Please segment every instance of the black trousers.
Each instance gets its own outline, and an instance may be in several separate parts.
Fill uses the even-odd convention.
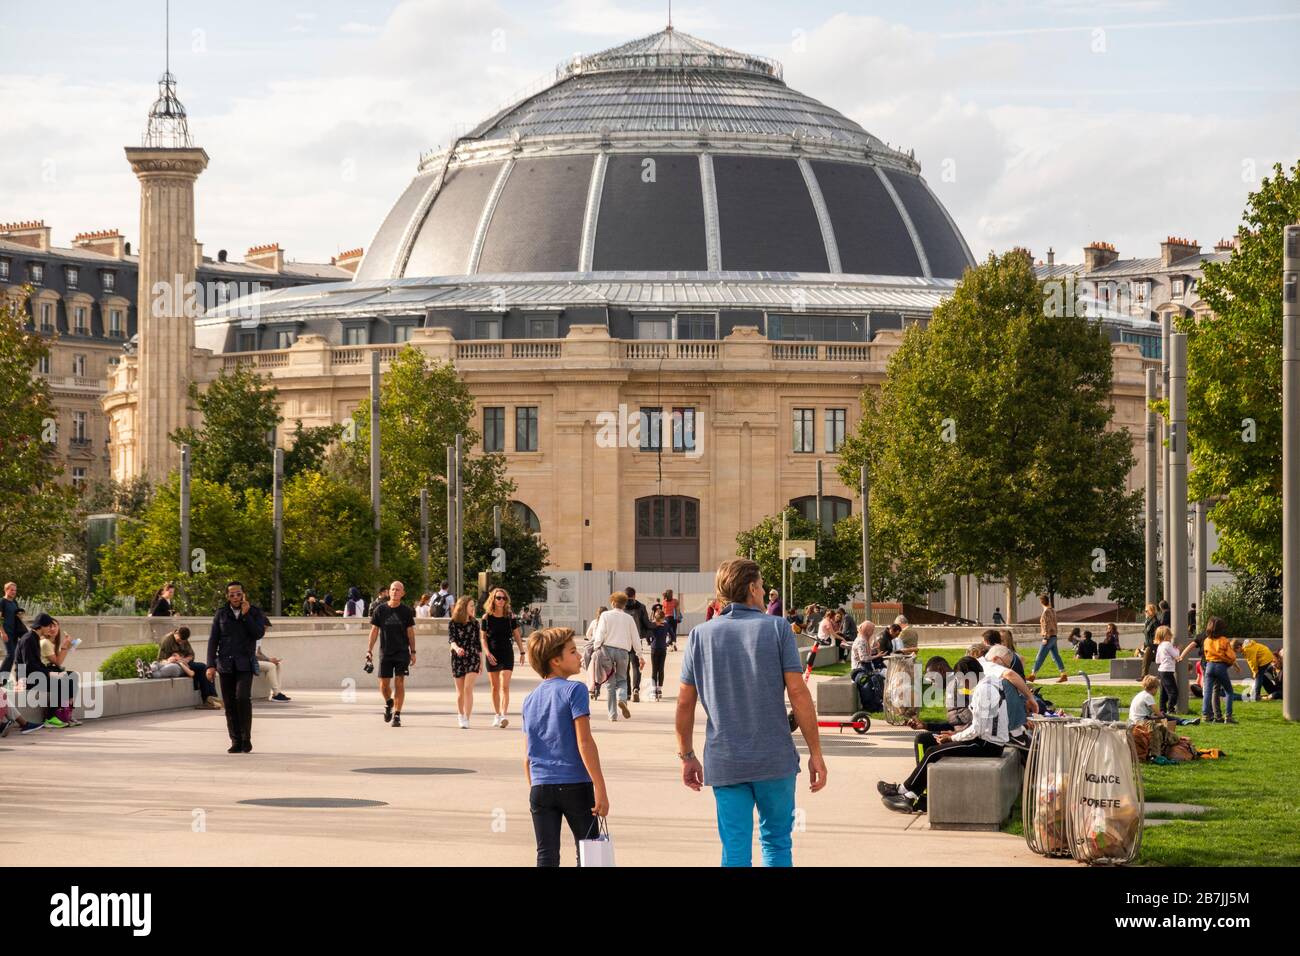
[[[215,684],[206,677],[206,664],[197,660],[185,662],[194,671],[193,682],[195,688],[199,690],[201,696],[204,701],[211,697],[217,696],[217,690]]]
[[[629,691],[634,690],[639,691],[641,684],[641,670],[638,655],[641,651],[639,646],[630,651],[629,664]]]
[[[530,808],[537,844],[537,867],[560,867],[561,821],[567,822],[575,840],[575,859],[578,855],[578,841],[593,837],[599,832],[598,821],[591,811],[595,804],[594,785],[587,783],[533,785],[530,792]]]
[[[1177,705],[1178,697],[1178,686],[1175,672],[1160,672],[1159,677],[1161,684],[1159,705],[1163,714],[1172,715]]]
[[[255,676],[252,672],[218,673],[228,730],[232,743],[251,741],[252,704],[252,686]]]
[[[3,663],[0,663],[0,675],[7,675],[13,670],[15,662],[15,654],[18,641],[18,638],[8,637],[3,642],[4,656]]]
[[[999,757],[1003,751],[1003,746],[977,738],[971,741],[942,743],[925,748],[925,752],[917,766],[902,786],[903,789],[920,796],[924,805],[929,767],[936,761],[949,757],[961,756],[966,757]],[[927,734],[917,735],[918,750],[921,750],[921,738],[931,736]]]
[[[662,688],[664,684],[664,673],[667,651],[667,646],[662,650],[656,651],[652,650],[651,654],[652,674],[652,683],[657,687]]]

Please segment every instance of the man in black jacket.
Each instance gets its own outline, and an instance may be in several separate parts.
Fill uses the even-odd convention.
[[[213,620],[208,646],[208,680],[218,674],[228,729],[232,744],[227,753],[251,753],[252,689],[253,680],[259,671],[256,656],[257,641],[263,638],[268,623],[262,611],[248,602],[241,582],[230,582],[226,590],[227,603],[218,610]]]
[[[624,590],[629,599],[624,612],[632,616],[636,622],[641,641],[648,640],[652,632],[653,628],[645,605],[637,600],[635,588],[627,586]],[[630,667],[629,682],[632,689],[632,702],[639,702],[639,691],[641,680],[641,671],[638,656],[640,649],[639,647],[630,655]]]

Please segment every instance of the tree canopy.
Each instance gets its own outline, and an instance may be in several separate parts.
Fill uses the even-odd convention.
[[[1282,571],[1282,418],[1281,395],[1282,291],[1282,228],[1300,220],[1300,161],[1287,172],[1279,164],[1250,196],[1229,262],[1205,264],[1198,291],[1214,313],[1204,320],[1192,317],[1177,319],[1176,328],[1187,335],[1188,376],[1187,381],[1188,443],[1192,466],[1189,477],[1189,497],[1215,501],[1209,513],[1219,535],[1215,559],[1235,571],[1274,577]]]

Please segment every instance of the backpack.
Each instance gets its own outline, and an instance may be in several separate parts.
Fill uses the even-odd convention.
[[[989,681],[996,689],[997,695],[994,701],[985,696],[978,695],[978,686],[971,699],[972,718],[978,717],[991,725],[994,737],[1000,732],[1009,736],[1010,724],[1007,707],[1007,695],[1005,685],[1001,678],[986,676],[980,680],[981,685]]]
[[[447,603],[448,594],[442,592],[438,592],[433,599],[431,606],[431,616],[435,618],[442,618],[448,615]]]
[[[878,713],[883,710],[884,688],[884,675],[881,671],[868,668],[859,668],[853,671],[851,677],[857,687],[862,709],[870,713]]]

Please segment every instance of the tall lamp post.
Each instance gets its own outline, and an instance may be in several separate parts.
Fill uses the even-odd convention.
[[[1282,378],[1283,390],[1283,644],[1285,666],[1283,670],[1283,709],[1285,718],[1292,721],[1300,720],[1300,628],[1300,223],[1284,229]]]

